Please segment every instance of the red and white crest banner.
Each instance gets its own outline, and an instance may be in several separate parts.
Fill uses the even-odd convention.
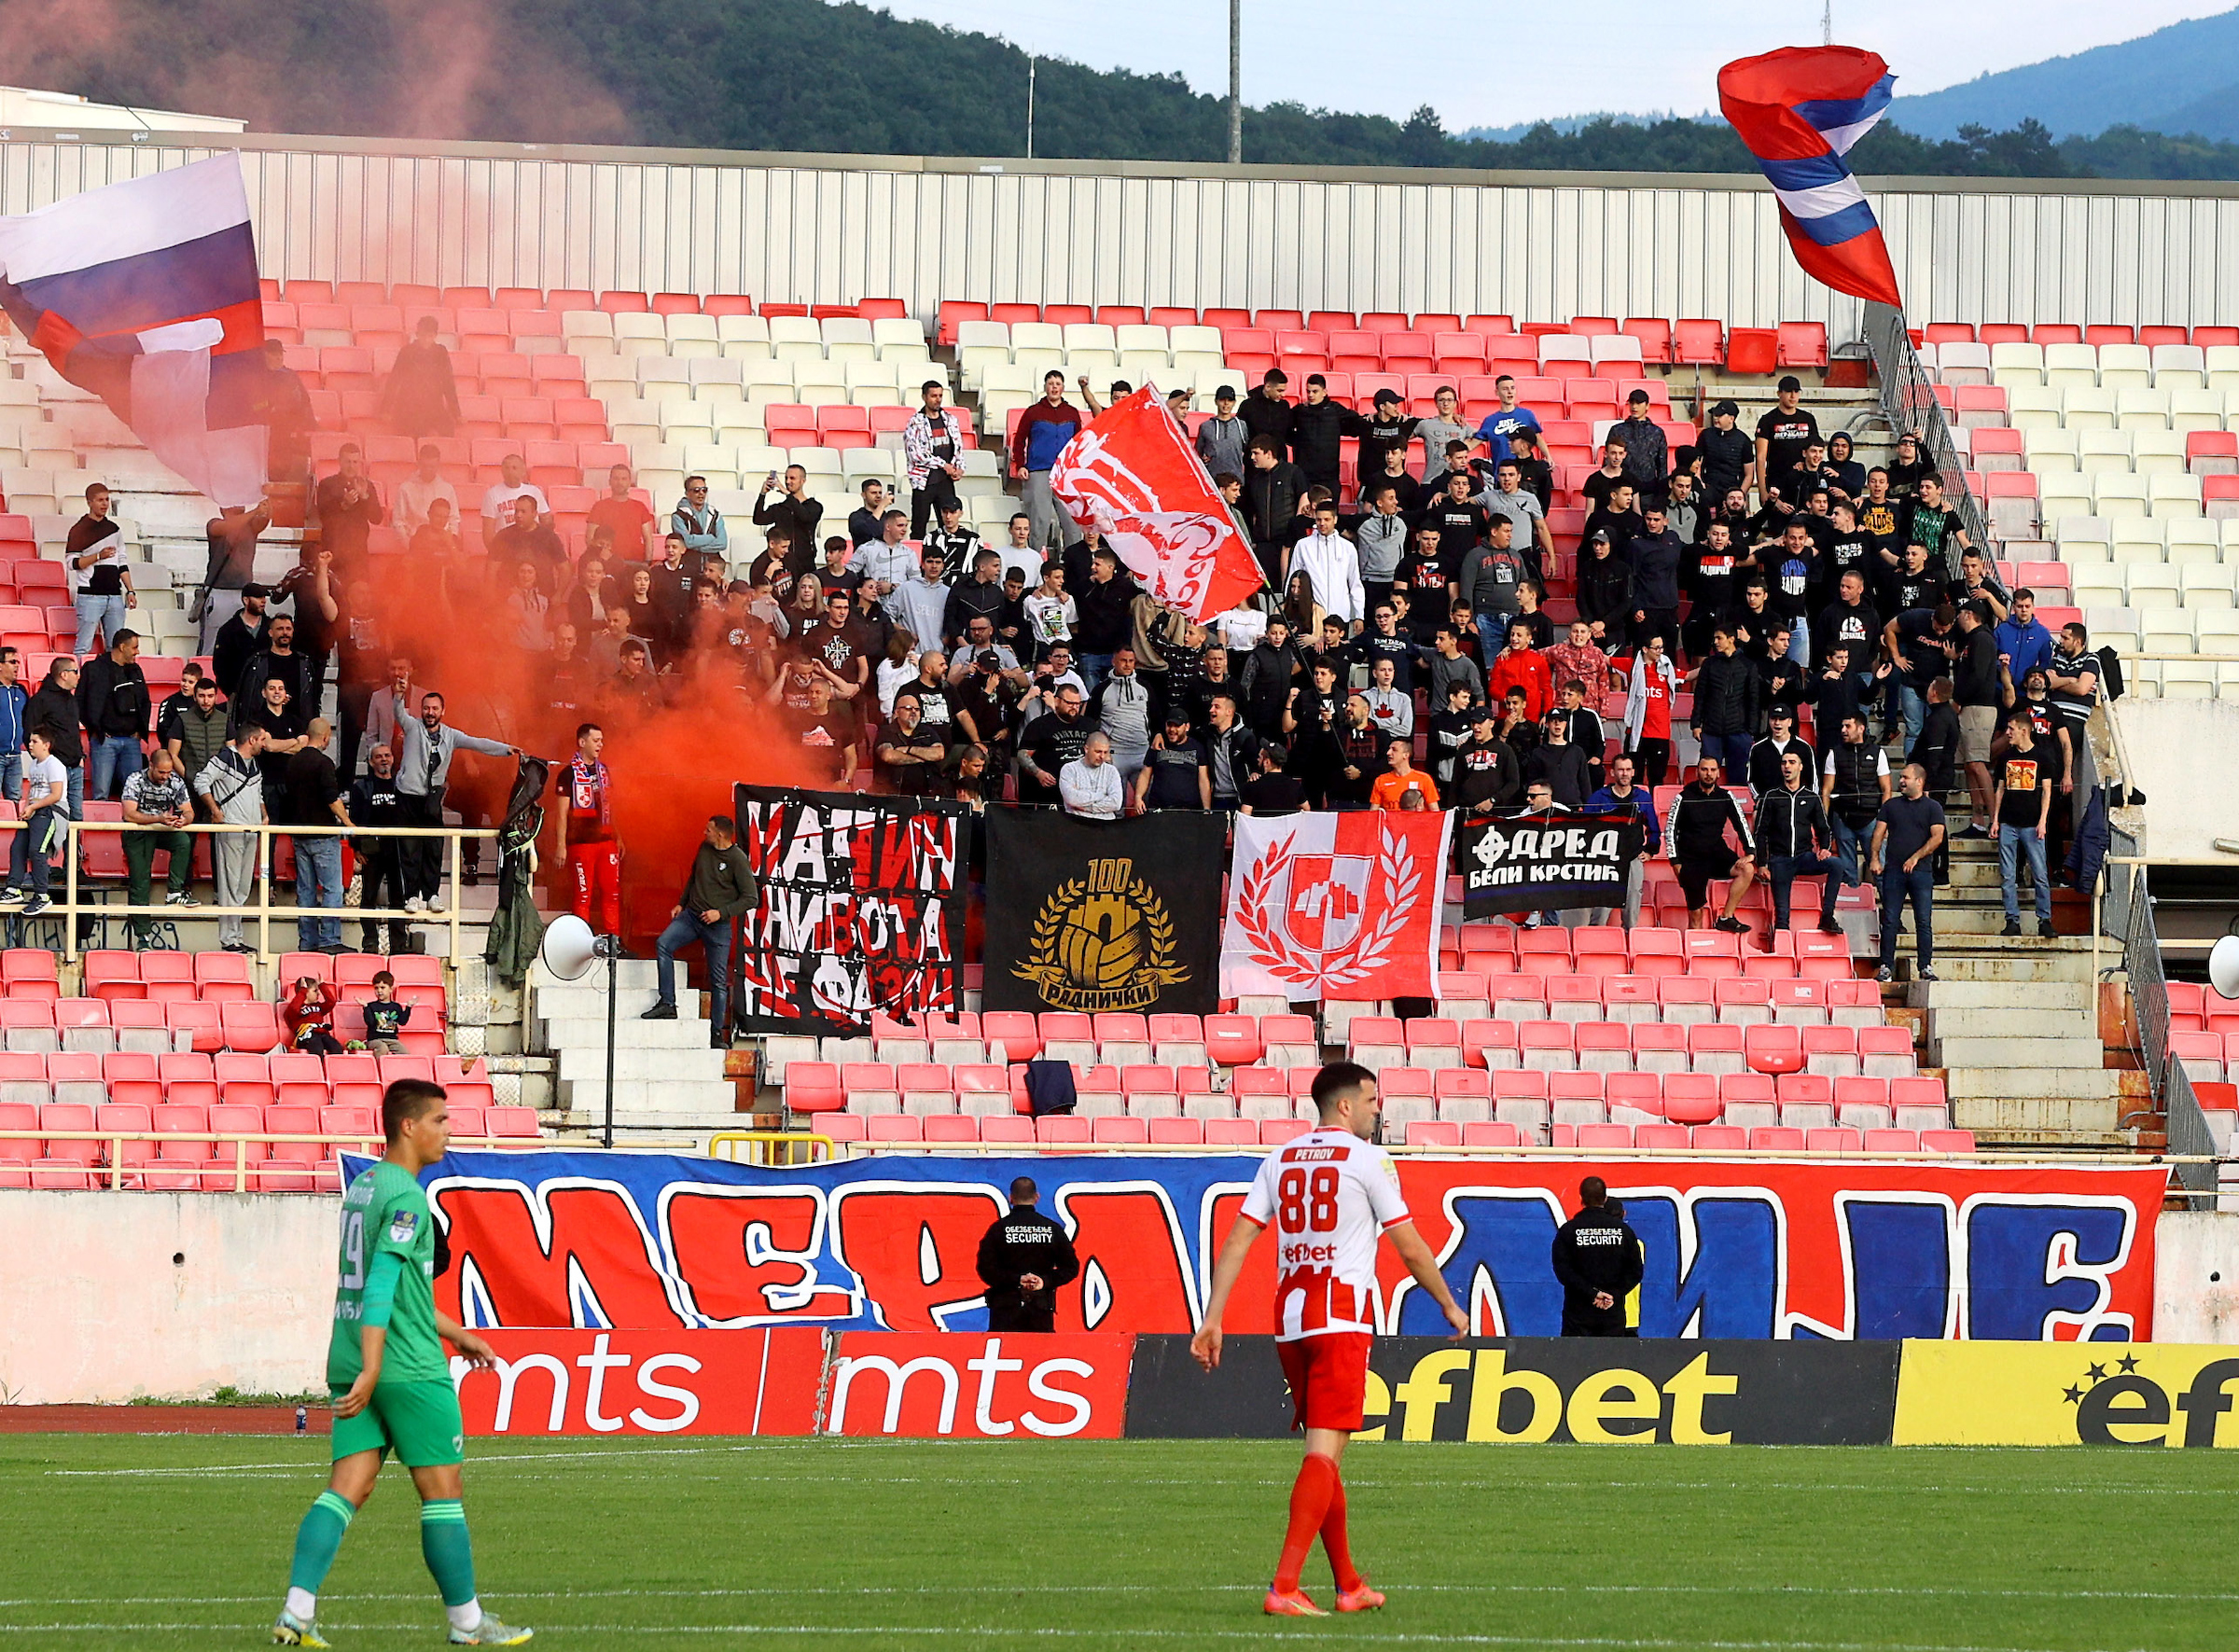
[[[1400,996],[1436,997],[1438,953],[1452,816],[1442,812],[1367,811],[1237,820],[1221,959],[1221,995],[1281,994],[1295,1002],[1328,999],[1370,1001]]]
[[[1189,439],[1187,431],[1165,412],[1154,385],[1148,384],[1111,406],[1062,450],[1050,473],[1052,494],[1077,521],[1092,521],[1139,583],[1154,597],[1202,623],[1231,608],[1264,583],[1259,565]]]

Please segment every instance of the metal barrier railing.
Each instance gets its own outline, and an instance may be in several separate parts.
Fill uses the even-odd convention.
[[[372,922],[442,923],[450,929],[449,961],[454,969],[464,962],[462,891],[463,841],[494,839],[499,833],[487,827],[383,827],[200,823],[175,827],[65,819],[63,899],[51,901],[37,916],[52,916],[63,922],[64,957],[75,962],[80,951],[77,919],[82,917],[178,918],[181,909],[164,905],[137,906],[106,901],[81,902],[78,850],[83,835],[98,833],[216,836],[253,834],[258,840],[251,874],[258,899],[251,906],[199,905],[192,909],[193,917],[256,919],[257,952],[274,957],[270,932],[271,921],[346,921]],[[271,902],[273,838],[330,837],[444,840],[451,895],[447,911],[412,912],[398,909],[283,906]],[[0,917],[19,915],[0,909]]]
[[[84,1131],[53,1130],[0,1130],[0,1165],[15,1159],[6,1150],[8,1143],[90,1142],[104,1145],[99,1163],[73,1167],[101,1176],[111,1190],[122,1190],[128,1178],[139,1178],[147,1173],[201,1176],[229,1173],[233,1181],[230,1189],[200,1188],[205,1191],[251,1192],[253,1178],[316,1175],[319,1162],[248,1158],[252,1145],[313,1145],[362,1151],[378,1158],[384,1146],[382,1136],[356,1134],[292,1134],[270,1132]],[[163,1144],[211,1143],[230,1150],[231,1165],[225,1164],[223,1152],[206,1159],[161,1159],[154,1156]],[[544,1144],[525,1137],[452,1136],[452,1145],[492,1150],[532,1149]],[[149,1144],[150,1157],[127,1163],[126,1144]]]
[[[1851,1151],[1832,1149],[1591,1147],[1525,1144],[1497,1145],[1384,1143],[1385,1151],[1400,1156],[1631,1160],[1745,1160],[1759,1162],[1952,1162],[2044,1165],[2167,1164],[2178,1161],[2170,1153],[2064,1153],[2032,1148],[1976,1148],[1971,1151]],[[884,1158],[897,1154],[979,1157],[1125,1155],[1169,1157],[1263,1154],[1276,1149],[1266,1144],[1220,1145],[1068,1142],[960,1142],[883,1141],[840,1144]]]
[[[2101,922],[2094,924],[2094,966],[2100,929],[2121,943],[2121,963],[2127,976],[2141,1062],[2163,1111],[2171,1160],[2194,1209],[2213,1210],[2218,1206],[2218,1153],[2208,1123],[2183,1066],[2170,1057],[2171,1021],[2167,982],[2148,875],[2150,866],[2231,864],[2192,860],[2158,860],[2132,855],[2108,856],[2105,872],[2107,896],[2101,904]]]
[[[1933,465],[1943,481],[1946,497],[1959,515],[1972,542],[1987,548],[1992,543],[1986,513],[1966,483],[1967,463],[1958,451],[1932,382],[1911,340],[1902,312],[1880,303],[1867,304],[1861,327],[1880,382],[1884,411],[1896,433],[1918,432],[1926,443],[1923,458]],[[1960,573],[1957,550],[1947,544],[1944,553],[1947,576],[1956,579]]]
[[[831,1137],[813,1131],[738,1131],[716,1132],[709,1137],[706,1156],[732,1162],[780,1167],[827,1162],[838,1158],[838,1143]]]

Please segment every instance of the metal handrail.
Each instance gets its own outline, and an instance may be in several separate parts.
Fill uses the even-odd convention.
[[[1973,1165],[1987,1161],[2014,1166],[2072,1165],[2135,1167],[2192,1162],[2173,1153],[2057,1153],[2027,1149],[1991,1149],[1979,1146],[1971,1152],[1717,1148],[1578,1147],[1522,1144],[1509,1145],[1386,1144],[1385,1150],[1398,1156],[1488,1158],[1554,1158],[1569,1160],[1720,1160],[1844,1162],[1935,1162]],[[839,1144],[852,1149],[868,1149],[879,1156],[900,1154],[982,1157],[1122,1154],[1169,1157],[1255,1155],[1276,1150],[1266,1144],[1207,1145],[1022,1142],[1019,1143],[886,1141]],[[2218,1162],[2211,1152],[2204,1162]]]
[[[1897,435],[1917,430],[1927,444],[1926,456],[1942,479],[1946,497],[1959,514],[1970,539],[1987,551],[1993,544],[1986,513],[1967,484],[1967,464],[1951,437],[1949,424],[1926,368],[1913,347],[1901,311],[1878,303],[1866,304],[1861,326],[1881,385],[1883,410]],[[1947,543],[1944,550],[1946,576],[1957,579],[1960,573],[1958,552]]]
[[[0,1130],[0,1144],[15,1141],[88,1141],[107,1144],[106,1163],[77,1167],[103,1174],[110,1190],[121,1190],[124,1176],[155,1169],[166,1173],[202,1173],[225,1168],[218,1158],[202,1161],[152,1159],[134,1164],[124,1164],[120,1148],[125,1143],[205,1142],[232,1146],[233,1192],[247,1192],[251,1163],[246,1155],[250,1144],[309,1144],[347,1146],[379,1155],[383,1139],[377,1134],[297,1134],[263,1131],[118,1131]],[[521,1150],[544,1145],[525,1138],[452,1135],[452,1144],[494,1150]],[[277,1173],[315,1173],[319,1165],[267,1159],[255,1161],[260,1172],[268,1167]]]
[[[107,902],[79,902],[78,853],[80,835],[98,832],[206,835],[254,834],[259,840],[252,875],[259,898],[255,906],[229,907],[202,903],[191,909],[196,917],[254,917],[257,922],[257,951],[271,958],[270,925],[274,919],[341,922],[344,907],[276,906],[271,901],[272,839],[279,837],[357,837],[446,840],[452,897],[446,913],[409,912],[399,909],[349,909],[359,922],[388,921],[424,923],[434,918],[446,922],[450,932],[450,963],[455,970],[464,961],[462,936],[464,914],[459,900],[464,840],[495,839],[499,834],[494,827],[378,827],[194,822],[180,827],[65,819],[63,900],[51,902],[37,916],[54,915],[64,923],[64,957],[74,962],[79,954],[77,917],[178,916],[179,909],[161,905],[134,906]],[[19,915],[0,909],[0,917]]]

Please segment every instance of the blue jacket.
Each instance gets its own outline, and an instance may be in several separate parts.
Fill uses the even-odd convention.
[[[10,755],[21,752],[24,748],[25,715],[28,699],[27,690],[20,684],[10,684],[0,689],[0,755]]]
[[[2022,687],[2026,673],[2033,668],[2048,664],[2052,654],[2053,639],[2048,628],[2034,618],[2024,626],[2011,617],[1996,624],[1995,633],[1998,651],[2010,657],[2010,674],[2017,689]]]
[[[1650,855],[1660,853],[1662,833],[1650,788],[1637,784],[1632,788],[1629,799],[1619,799],[1609,786],[1605,785],[1593,793],[1585,805],[1585,812],[1621,813],[1629,804],[1640,815],[1645,832],[1646,853]]]

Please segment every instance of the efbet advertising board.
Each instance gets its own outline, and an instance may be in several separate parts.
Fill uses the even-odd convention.
[[[1428,1336],[1380,1340],[1372,1347],[1361,1440],[1627,1444],[1887,1444],[1891,1437],[1900,1344],[1893,1342],[1716,1341],[1593,1339],[1461,1342]],[[1272,1437],[1290,1433],[1291,1409],[1272,1338],[1226,1339],[1219,1370],[1203,1373],[1180,1337],[1141,1337],[1137,1344],[1128,1407],[1127,1433],[1147,1437]]]
[[[1919,1343],[1906,1344],[1893,1434],[1897,1444],[2051,1446],[2084,1444],[2186,1448],[2239,1448],[2239,1349],[2209,1346],[2101,1343],[2081,1345]]]
[[[2227,1347],[2055,1342],[1448,1339],[1381,1338],[1372,1347],[1360,1443],[2126,1446],[2163,1449],[2239,1448],[2239,1356]],[[487,1371],[452,1360],[466,1432],[475,1438],[672,1435],[1008,1439],[1279,1438],[1290,1434],[1292,1408],[1271,1337],[1230,1336],[1217,1372],[1201,1371],[1181,1335],[839,1332],[785,1326],[767,1330],[619,1331],[521,1327],[487,1332],[498,1362]]]
[[[1212,1265],[1260,1161],[1251,1156],[883,1157],[773,1170],[683,1156],[544,1152],[452,1154],[424,1174],[455,1260],[438,1283],[438,1306],[467,1326],[661,1331],[796,1326],[848,1330],[972,1331],[986,1328],[975,1255],[1015,1175],[1031,1175],[1074,1238],[1083,1274],[1057,1298],[1060,1330],[1187,1335],[1200,1324]],[[1413,1218],[1481,1337],[1556,1336],[1562,1305],[1549,1258],[1583,1175],[1604,1176],[1647,1249],[1639,1324],[1645,1337],[1729,1340],[1960,1338],[2033,1341],[2130,1341],[2151,1337],[2154,1229],[2167,1173],[2156,1168],[1551,1159],[1467,1160],[1403,1156],[1398,1168]],[[1435,1334],[1443,1323],[1386,1247],[1380,1259],[1379,1327],[1388,1334]],[[1273,1290],[1272,1246],[1259,1246],[1224,1327],[1246,1335],[1268,1326]]]

